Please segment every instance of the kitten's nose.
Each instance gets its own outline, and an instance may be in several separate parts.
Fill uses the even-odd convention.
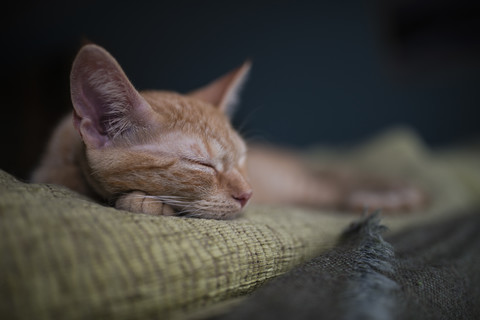
[[[232,197],[240,203],[242,208],[243,208],[251,197],[253,193],[250,189],[249,191],[243,193],[239,195],[232,195]]]

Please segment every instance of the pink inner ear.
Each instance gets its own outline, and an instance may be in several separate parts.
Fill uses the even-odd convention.
[[[82,85],[80,94],[82,103],[79,104],[77,109],[82,109],[83,117],[79,115],[79,118],[84,121],[85,120],[91,121],[92,130],[95,129],[94,131],[100,135],[105,136],[107,135],[107,131],[106,124],[104,117],[109,112],[108,103],[107,101],[104,101],[105,95],[102,91],[100,87],[93,87],[88,83]]]
[[[109,142],[107,135],[99,135],[98,132],[94,126],[94,123],[90,119],[86,118],[80,122],[79,130],[81,134],[83,139],[86,144],[94,147],[99,148],[106,146]]]
[[[91,120],[87,118],[81,118],[74,109],[73,116],[73,122],[74,126],[81,136],[84,141],[87,145],[96,147],[97,148],[101,148],[107,144],[108,140],[106,135],[99,135],[97,130],[94,129]]]
[[[74,123],[86,144],[98,148],[106,145],[118,136],[128,133],[134,124],[140,123],[149,106],[131,84],[121,68],[112,56],[102,48],[95,45],[87,45],[81,49],[73,65],[71,75],[71,94],[75,112]]]

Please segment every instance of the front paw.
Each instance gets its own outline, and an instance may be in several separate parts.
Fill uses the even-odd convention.
[[[362,189],[354,190],[347,195],[344,202],[345,209],[351,211],[380,210],[383,212],[406,211],[412,211],[422,208],[427,202],[425,193],[416,187],[410,186],[399,186],[397,187],[391,187],[383,189]]]
[[[152,196],[148,196],[143,192],[139,191],[135,191],[130,193],[122,195],[116,200],[115,207],[118,209],[124,210],[136,213],[142,213],[152,215],[175,215],[174,210],[170,206],[165,204],[161,201]]]

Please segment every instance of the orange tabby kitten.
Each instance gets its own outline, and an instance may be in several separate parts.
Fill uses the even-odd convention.
[[[110,201],[116,208],[155,215],[177,215],[221,219],[236,217],[252,196],[253,192],[247,174],[247,170],[256,193],[254,198],[257,202],[301,204],[327,207],[375,205],[386,207],[392,204],[379,197],[374,199],[363,196],[355,200],[346,186],[348,182],[337,179],[319,179],[302,167],[294,155],[279,150],[251,147],[247,169],[247,145],[231,126],[228,118],[236,102],[238,92],[248,73],[250,66],[248,62],[210,84],[187,95],[164,91],[136,91],[115,59],[101,47],[87,44],[79,52],[74,62],[70,78],[73,113],[63,120],[54,133],[40,166],[34,172],[32,181],[59,184],[100,201]],[[393,207],[411,206],[419,203],[415,196],[404,192]]]

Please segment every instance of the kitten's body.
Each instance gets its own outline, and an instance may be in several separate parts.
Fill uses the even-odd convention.
[[[60,184],[94,199],[113,202],[117,208],[151,214],[184,215],[212,218],[230,218],[236,216],[250,199],[253,191],[246,174],[248,170],[255,194],[254,200],[258,202],[302,204],[313,206],[343,206],[348,199],[344,181],[320,179],[305,169],[294,155],[274,149],[249,148],[247,169],[247,149],[245,143],[232,128],[228,119],[238,91],[248,72],[249,64],[244,65],[205,87],[186,95],[162,91],[137,92],[130,83],[117,63],[106,51],[96,45],[88,45],[80,51],[72,68],[71,85],[74,113],[63,120],[54,133],[41,164],[34,173],[32,181]],[[418,200],[405,199],[400,205],[418,204]],[[369,205],[361,202],[352,205]]]

